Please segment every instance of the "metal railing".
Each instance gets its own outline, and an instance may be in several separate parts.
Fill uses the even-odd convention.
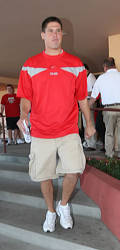
[[[120,109],[112,108],[100,107],[98,108],[89,108],[93,111],[107,111],[120,112]]]
[[[5,154],[6,152],[6,144],[5,131],[5,127],[4,118],[6,117],[0,114],[0,117],[2,121],[2,126],[3,140],[3,148]]]

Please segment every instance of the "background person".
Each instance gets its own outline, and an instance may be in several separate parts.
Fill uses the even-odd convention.
[[[91,95],[93,87],[95,83],[96,79],[93,73],[91,73],[87,64],[84,64],[87,74],[87,85],[88,97],[87,95],[88,102],[89,102]],[[85,151],[97,150],[96,149],[96,134],[95,134],[89,138],[85,138],[85,137],[84,135],[83,147]],[[94,125],[95,127],[94,115],[94,111],[90,111],[91,118],[92,122]],[[83,124],[84,130],[86,126],[86,122],[83,114],[82,113]],[[95,105],[90,106],[92,107]]]
[[[3,95],[1,101],[1,114],[3,115],[5,109],[6,121],[8,133],[8,145],[13,144],[13,136],[14,136],[14,142],[16,145],[17,141],[18,131],[19,129],[17,125],[17,121],[19,120],[20,114],[20,98],[16,96],[15,92],[14,94],[14,89],[12,85],[11,84],[7,85],[7,94]],[[12,136],[12,131],[14,131],[14,135],[13,134]],[[22,140],[21,141],[22,143]]]
[[[95,125],[97,138],[97,142],[96,143],[100,150],[101,151],[105,152],[105,125],[103,121],[103,113],[102,111],[98,111],[96,115],[96,121]],[[99,97],[98,95],[96,102],[96,107],[99,108],[103,108],[103,105],[101,103],[101,98],[99,93]]]
[[[104,71],[105,73],[99,76],[94,85],[91,96],[90,105],[94,103],[99,93],[100,93],[102,102],[102,104],[105,110],[105,108],[109,108],[120,109],[120,73],[116,68],[114,58],[110,57],[105,59],[103,65]],[[116,126],[118,130],[118,137],[120,134],[120,112],[107,111],[103,111],[103,120],[105,124],[105,146],[106,156],[110,157],[111,159],[114,155],[114,148],[115,132]],[[120,151],[120,148],[117,150]]]
[[[80,59],[63,51],[61,47],[63,33],[62,32],[62,24],[60,19],[56,17],[49,17],[42,22],[42,31],[41,35],[45,45],[45,50],[41,53],[28,59],[22,68],[20,76],[17,95],[21,98],[21,115],[18,124],[22,131],[24,131],[23,119],[28,125],[28,114],[30,110],[31,134],[32,138],[30,154],[29,173],[33,181],[41,182],[41,189],[48,208],[43,226],[44,233],[48,231],[52,232],[55,230],[56,212],[59,217],[60,215],[60,224],[65,229],[73,227],[73,221],[70,212],[70,208],[68,202],[74,189],[78,179],[78,173],[83,173],[85,166],[85,159],[79,135],[78,124],[78,101],[86,119],[86,137],[89,137],[95,133],[95,129],[94,129],[90,119],[90,113],[88,103],[86,98],[87,94],[87,82],[85,69]],[[62,197],[55,210],[54,205],[53,188],[52,179],[58,178],[59,174],[64,174]]]

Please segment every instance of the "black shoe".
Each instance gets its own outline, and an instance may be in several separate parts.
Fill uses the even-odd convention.
[[[90,147],[83,147],[84,151],[95,151],[97,149]]]
[[[105,148],[103,148],[99,150],[102,152],[105,152]]]

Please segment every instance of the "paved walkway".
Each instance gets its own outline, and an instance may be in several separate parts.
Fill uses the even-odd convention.
[[[20,156],[24,157],[29,155],[30,145],[30,144],[23,143],[25,144],[13,145],[6,145],[6,155],[9,155]],[[0,155],[3,155],[4,153],[4,149],[3,145],[0,145]]]
[[[30,148],[30,144],[21,144],[19,145],[13,145],[7,146],[7,152],[5,155],[3,151],[3,146],[0,146],[0,249],[3,250],[34,250],[67,250],[65,249],[74,250],[72,249],[81,250],[119,250],[120,246],[118,241],[112,233],[105,226],[100,219],[101,217],[101,212],[99,208],[80,188],[80,183],[79,180],[70,201],[72,215],[74,219],[74,226],[73,230],[65,230],[60,227],[59,220],[57,220],[56,231],[51,234],[45,234],[42,230],[42,225],[45,217],[46,207],[40,189],[40,184],[38,183],[31,182],[28,173],[28,157]],[[55,205],[60,199],[62,190],[61,188],[63,180],[61,176],[58,180],[54,180],[55,200],[54,199]],[[104,153],[99,150],[95,150],[97,151],[85,152],[86,157],[99,157],[104,158]]]

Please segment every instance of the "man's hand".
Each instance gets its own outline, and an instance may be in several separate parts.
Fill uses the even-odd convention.
[[[95,134],[96,131],[93,125],[92,124],[91,118],[90,115],[90,109],[88,103],[87,98],[81,101],[79,101],[79,104],[82,112],[83,112],[86,122],[85,134],[85,138],[88,139]]]
[[[20,108],[21,112],[20,118],[17,123],[18,126],[20,130],[24,133],[25,131],[25,129],[23,121],[25,120],[27,127],[28,125],[28,113],[30,112],[31,106],[31,102],[28,100],[24,98],[21,98],[20,104]]]
[[[96,133],[96,131],[93,125],[92,126],[92,122],[90,125],[86,125],[85,132],[85,138],[88,139]]]

